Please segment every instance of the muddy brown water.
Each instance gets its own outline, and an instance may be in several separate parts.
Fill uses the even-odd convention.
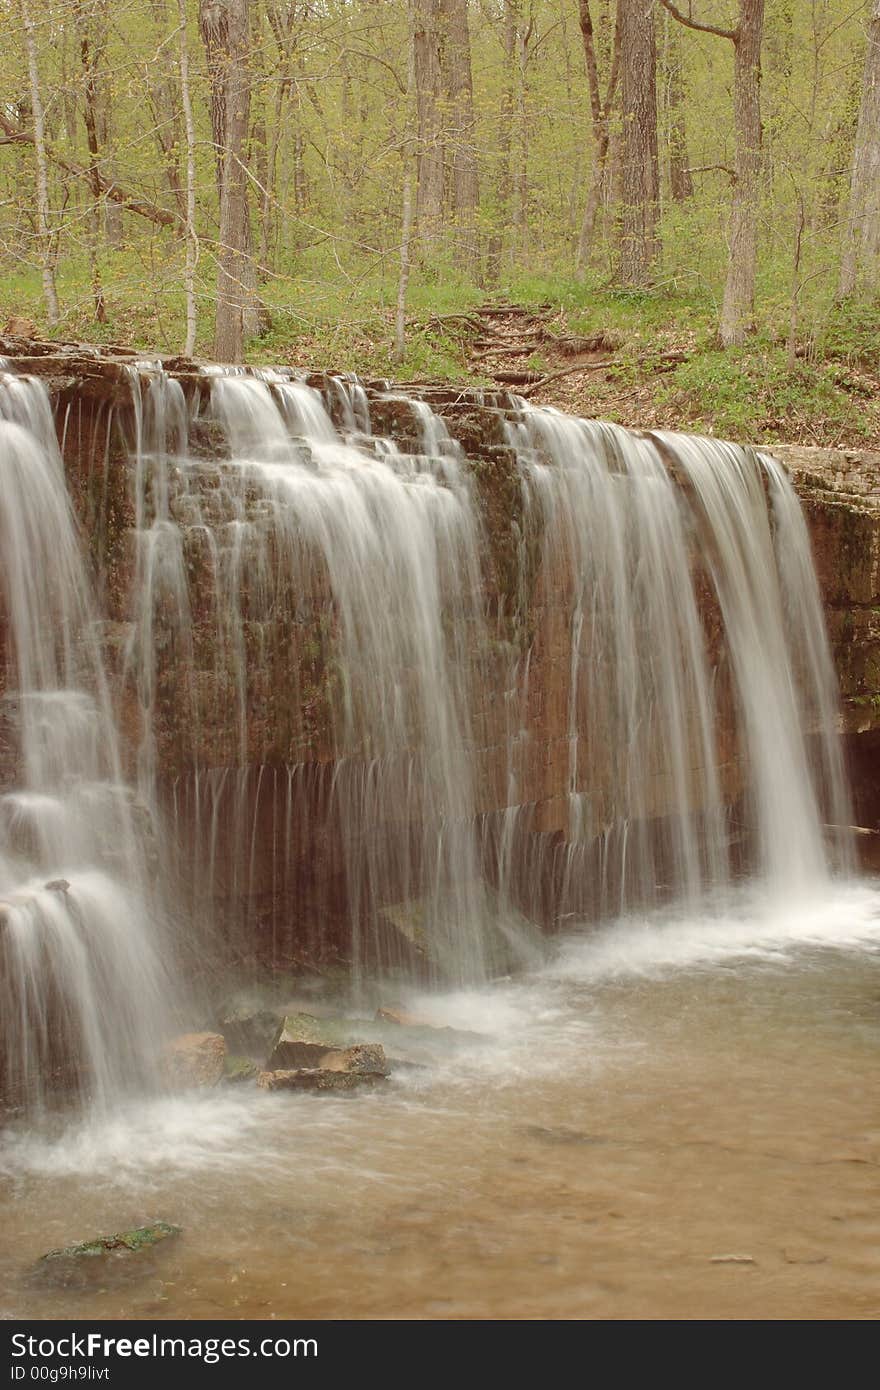
[[[129,1105],[58,1133],[10,1132],[0,1148],[2,1235],[0,1313],[9,1318],[380,1318],[384,1319],[875,1318],[880,1312],[880,1126],[876,1082],[880,1041],[880,880],[842,889],[809,907],[742,905],[710,919],[634,921],[562,941],[541,972],[476,991],[406,1001],[434,1023],[481,1032],[480,1042],[440,1032],[428,1066],[393,1078],[380,1092],[353,1098],[269,1095],[240,1088]],[[86,1282],[49,1287],[33,1280],[34,1261],[47,1249],[153,1219],[180,1223],[183,1235],[150,1254],[90,1267]]]

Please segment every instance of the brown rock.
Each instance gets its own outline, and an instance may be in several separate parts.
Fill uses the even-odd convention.
[[[374,1085],[385,1078],[385,1072],[340,1070],[328,1068],[303,1068],[290,1070],[264,1071],[257,1077],[257,1085],[269,1091],[291,1090],[349,1092],[362,1087]]]
[[[356,1044],[346,1049],[333,1049],[324,1054],[316,1065],[320,1069],[335,1072],[346,1072],[379,1076],[386,1075],[388,1069],[384,1049],[380,1044]]]
[[[164,1050],[163,1058],[167,1077],[171,1085],[210,1087],[216,1085],[224,1075],[226,1041],[220,1034],[204,1032],[184,1034],[172,1040]]]

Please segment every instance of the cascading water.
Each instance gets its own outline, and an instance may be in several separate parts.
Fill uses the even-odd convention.
[[[156,897],[147,893],[149,836],[144,834],[147,813],[124,783],[89,588],[46,393],[37,382],[0,373],[0,610],[6,666],[3,696],[4,774],[0,809],[0,1098],[30,1108],[44,1102],[56,1078],[97,1105],[107,1104],[124,1085],[144,1082],[153,1073],[172,992],[159,951]]]
[[[2,799],[2,974],[6,1092],[39,1094],[52,1071],[67,1062],[86,1092],[104,1097],[155,1059],[168,997],[159,897],[173,898],[204,955],[218,947],[283,963],[338,951],[353,971],[427,973],[452,983],[474,982],[535,959],[536,933],[526,918],[606,917],[681,899],[692,913],[748,868],[779,894],[816,885],[847,862],[845,835],[830,845],[822,827],[851,821],[835,728],[835,688],[805,525],[790,484],[770,457],[708,440],[637,434],[512,402],[499,411],[522,513],[507,592],[488,593],[484,480],[428,404],[333,377],[322,394],[288,372],[209,371],[183,385],[154,361],[130,366],[133,554],[128,637],[116,678],[138,798],[124,784],[95,621],[46,395],[36,382],[5,375],[0,389],[4,606],[7,623],[6,727],[14,723],[18,768]],[[161,805],[166,834],[144,835],[144,824]],[[399,443],[382,434],[393,419]]]
[[[851,816],[835,725],[837,697],[807,534],[795,493],[774,459],[733,445],[673,434],[637,435],[618,427],[569,418],[552,410],[523,409],[507,429],[543,522],[545,582],[566,587],[571,610],[569,714],[569,818],[563,899],[577,905],[598,844],[598,907],[602,916],[658,900],[658,887],[695,907],[709,890],[725,889],[732,881],[737,837],[753,839],[761,880],[783,894],[825,881],[834,867],[850,868],[846,835],[829,844],[822,826],[848,826]],[[735,800],[731,774],[741,778],[746,803],[735,825],[726,806]],[[818,734],[819,755],[812,767],[805,732]]]

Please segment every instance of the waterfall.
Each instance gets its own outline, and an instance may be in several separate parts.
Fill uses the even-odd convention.
[[[150,1071],[172,1003],[165,901],[202,952],[284,964],[343,962],[354,978],[428,976],[459,984],[488,978],[534,960],[543,925],[682,899],[694,911],[747,876],[775,894],[808,893],[848,864],[846,836],[825,831],[851,822],[835,725],[837,696],[804,518],[783,470],[766,454],[718,442],[585,422],[511,398],[491,405],[501,441],[476,463],[455,439],[455,416],[387,387],[330,377],[320,391],[287,371],[209,369],[180,381],[157,361],[132,363],[127,426],[132,539],[125,649],[110,678],[46,391],[33,379],[0,376],[0,530],[7,679],[3,698],[4,788],[0,802],[0,975],[5,1093],[40,1097],[56,1070],[99,1099]],[[492,568],[499,514],[512,538],[503,565]],[[503,508],[486,502],[496,468],[507,468]]]
[[[80,539],[68,495],[48,399],[38,382],[0,373],[0,611],[6,662],[2,699],[3,778],[0,807],[0,1096],[16,1105],[42,1105],[56,1079],[98,1104],[107,1104],[123,1085],[146,1081],[153,1072],[172,993],[157,930],[158,901],[147,889],[151,847],[149,811],[125,784]]]

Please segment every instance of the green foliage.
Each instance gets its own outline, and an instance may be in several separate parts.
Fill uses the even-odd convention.
[[[880,368],[880,298],[859,300],[852,299],[836,302],[829,313],[820,340],[821,350],[827,356],[841,359],[850,364],[876,369]]]
[[[786,348],[764,340],[743,351],[724,351],[707,346],[660,380],[656,393],[658,401],[671,405],[680,417],[682,426],[738,440],[772,443],[806,436],[810,442],[832,442],[837,436],[870,438],[880,425],[880,410],[875,403],[868,410],[848,392],[835,363],[800,361],[790,370]]]

